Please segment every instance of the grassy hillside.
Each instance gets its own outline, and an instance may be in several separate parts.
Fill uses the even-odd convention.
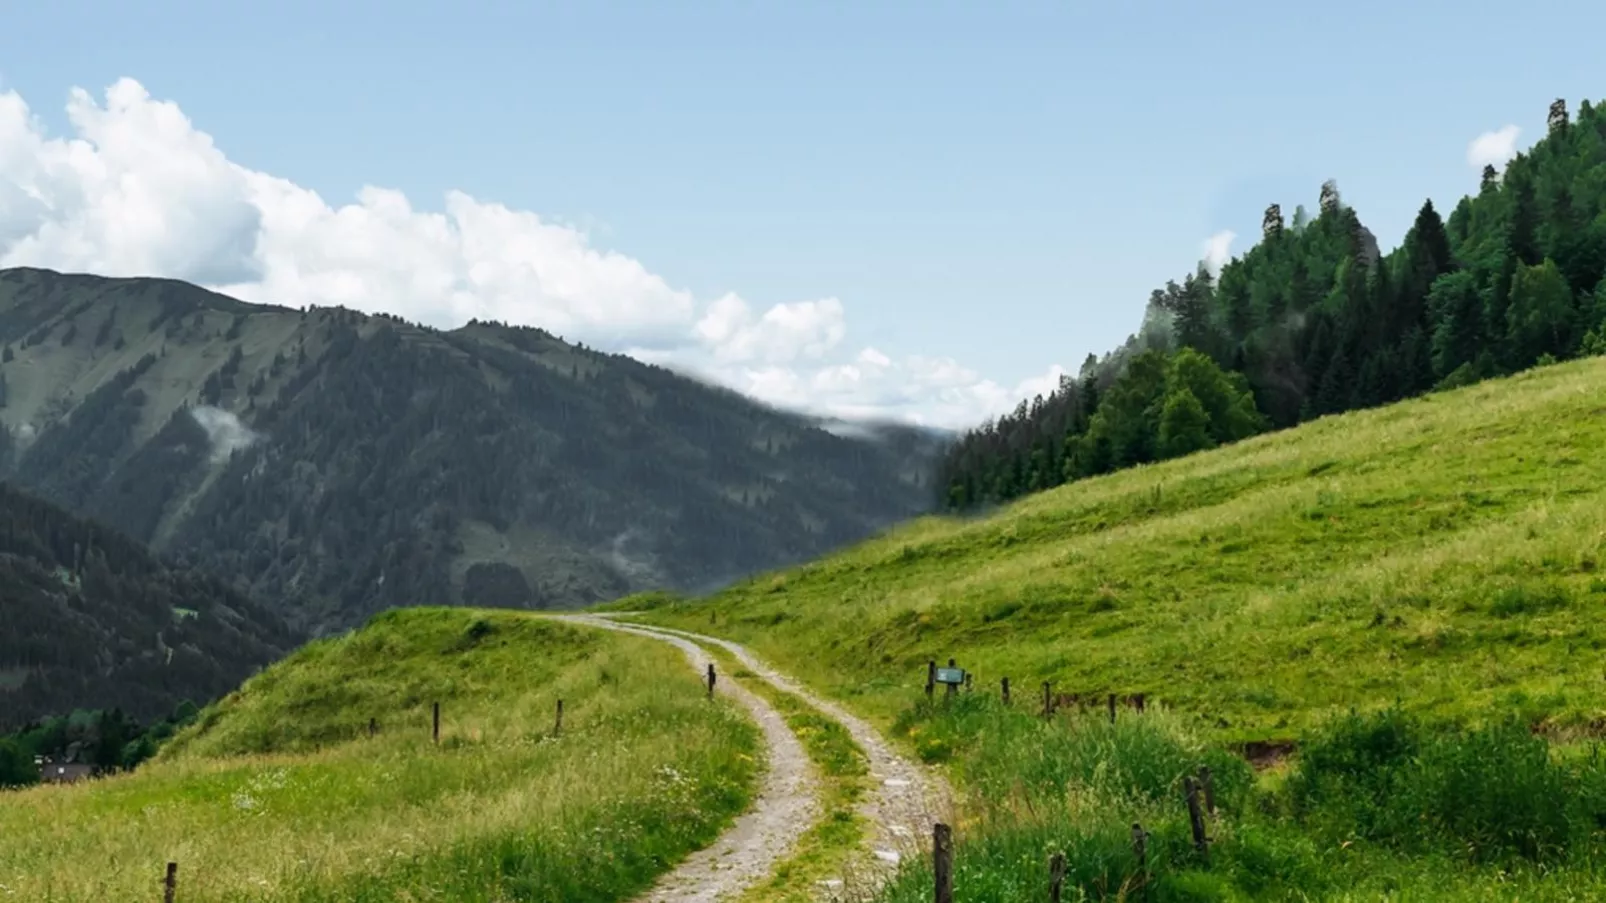
[[[345,628],[386,607],[414,604],[464,604],[503,607],[570,607],[653,586],[697,590],[826,552],[926,509],[934,440],[913,430],[882,430],[873,438],[838,435],[825,426],[627,358],[573,346],[542,330],[478,323],[446,332],[342,309],[297,310],[250,305],[173,280],[103,278],[15,268],[0,278],[0,473],[74,511],[94,516],[165,552],[183,555],[277,606],[297,625],[315,632]]]
[[[1352,706],[1392,703],[1432,716],[1469,717],[1512,710],[1556,730],[1592,731],[1606,714],[1599,664],[1606,596],[1606,360],[1596,357],[1259,437],[1225,448],[1064,486],[972,520],[927,518],[810,565],[753,579],[707,600],[662,603],[648,620],[728,636],[887,723],[920,694],[927,659],[955,657],[992,693],[1000,676],[1011,676],[1018,697],[1031,699],[1046,679],[1064,694],[1142,693],[1202,719],[1212,737],[1247,740],[1290,736]]]
[[[614,901],[628,898],[688,852],[707,844],[747,804],[759,762],[758,732],[724,701],[712,703],[678,651],[652,640],[569,627],[524,615],[458,609],[387,612],[356,633],[307,646],[214,706],[136,774],[90,785],[0,794],[0,892],[31,900],[146,899],[170,860],[180,863],[180,899],[188,901]],[[430,743],[430,704],[442,703],[442,745]],[[550,736],[558,698],[566,705],[562,736]],[[378,720],[378,736],[367,737],[368,719]]]
[[[803,568],[762,576],[698,602],[661,595],[621,599],[617,608],[648,608],[645,620],[729,636],[875,718],[927,762],[944,764],[962,794],[956,829],[955,896],[960,903],[1025,903],[1046,898],[1049,854],[1065,855],[1066,899],[1129,901],[1598,900],[1606,851],[1606,768],[1597,740],[1606,712],[1598,653],[1605,641],[1606,465],[1606,361],[1597,357],[1357,414],[1043,492],[976,519],[929,518]],[[1042,680],[1064,695],[1147,694],[1148,712],[1040,714]],[[926,660],[952,657],[977,674],[973,691],[927,705],[921,691]],[[1209,850],[1194,849],[1183,787],[1201,765],[1211,766],[1218,813],[1205,816]],[[884,903],[931,899],[930,863],[911,861],[880,899]],[[1237,741],[1295,740],[1292,757],[1245,761]],[[998,700],[997,678],[1012,677],[1014,705]],[[1134,822],[1148,832],[1142,860],[1131,843]]]
[[[285,624],[259,604],[196,570],[158,559],[137,542],[0,483],[0,705],[0,734],[42,717],[81,709],[117,709],[142,721],[169,713],[184,700],[204,703],[227,693],[253,672],[284,654],[297,640]]]

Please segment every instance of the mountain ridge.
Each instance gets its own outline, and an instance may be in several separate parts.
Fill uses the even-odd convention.
[[[853,542],[929,508],[929,470],[944,438],[919,429],[880,425],[873,440],[834,435],[810,416],[788,413],[633,359],[569,344],[543,330],[475,320],[449,332],[340,308],[293,309],[250,304],[171,279],[118,279],[34,269],[0,270],[0,474],[65,507],[108,523],[176,559],[230,578],[237,589],[275,602],[296,625],[317,633],[345,628],[384,608],[420,603],[569,608],[649,587],[701,590]]]

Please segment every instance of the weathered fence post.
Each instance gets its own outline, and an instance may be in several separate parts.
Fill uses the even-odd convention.
[[[1199,782],[1203,791],[1205,807],[1205,811],[1213,818],[1216,814],[1216,809],[1213,791],[1213,781],[1211,771],[1208,765],[1201,765],[1199,771]]]
[[[714,662],[708,662],[707,671],[708,698],[712,699],[714,695],[716,680],[716,674]]]
[[[935,886],[934,903],[953,903],[952,868],[953,852],[951,830],[948,825],[941,823],[934,824],[933,846]]]
[[[1145,694],[1139,693],[1134,695],[1134,703],[1136,711],[1141,714],[1145,709]]]
[[[556,701],[556,716],[554,730],[554,737],[561,735],[564,706],[563,700],[561,698]]]
[[[1184,785],[1193,837],[1196,849],[1201,852],[1205,852],[1207,847],[1207,840],[1203,816],[1201,810],[1199,795],[1199,789],[1194,778],[1185,776]]]
[[[1117,695],[1114,693],[1110,693],[1108,699],[1108,707],[1110,719],[1113,724],[1117,720]]]
[[[375,736],[377,732],[377,719],[372,717],[371,716],[368,726],[368,734],[370,738]]]
[[[925,691],[929,701],[933,697],[936,680],[936,671],[937,667],[935,659],[928,661],[928,671]]]
[[[432,706],[432,734],[433,742],[438,744],[440,736],[440,702],[435,702]]]
[[[973,675],[967,671],[964,678],[964,688],[967,693],[973,691],[972,680]]]
[[[1064,853],[1055,853],[1051,858],[1049,866],[1050,880],[1049,900],[1053,903],[1061,903],[1066,864]]]
[[[164,884],[164,903],[173,903],[175,898],[176,886],[176,878],[178,866],[176,862],[167,862]]]
[[[1047,718],[1051,717],[1053,712],[1051,692],[1051,683],[1046,680],[1043,684],[1043,717]]]
[[[946,696],[950,696],[955,695],[958,691],[958,685],[954,683],[949,683],[947,686]],[[951,669],[956,668],[956,661],[953,657],[948,660],[948,668]]]
[[[1010,685],[1009,678],[1006,676],[1001,679],[1002,701],[1005,706],[1010,705]]]

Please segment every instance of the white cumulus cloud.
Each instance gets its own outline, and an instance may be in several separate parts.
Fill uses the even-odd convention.
[[[448,192],[440,211],[421,209],[399,191],[364,185],[349,203],[335,204],[290,180],[237,165],[172,102],[153,98],[138,81],[125,78],[108,87],[102,99],[75,88],[66,103],[71,137],[49,136],[16,92],[0,92],[0,266],[26,265],[115,276],[154,275],[189,280],[246,300],[300,307],[317,303],[392,314],[446,329],[476,318],[540,326],[567,338],[679,368],[782,406],[847,417],[883,417],[936,426],[964,427],[1013,407],[1020,397],[1053,390],[1060,367],[1013,386],[1003,386],[949,359],[895,358],[849,342],[845,305],[837,298],[790,301],[759,309],[734,293],[706,301],[673,286],[626,254],[596,247],[588,232],[459,192]],[[222,445],[251,439],[209,415],[198,409],[195,416]]]
[[[1500,168],[1517,154],[1516,144],[1521,129],[1515,125],[1508,124],[1499,129],[1480,134],[1469,143],[1467,150],[1467,161],[1470,166],[1480,170],[1488,164]]]

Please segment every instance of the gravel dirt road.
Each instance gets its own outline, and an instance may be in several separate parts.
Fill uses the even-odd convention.
[[[898,754],[874,727],[765,664],[741,645],[723,639],[625,621],[628,612],[602,615],[553,615],[563,620],[657,638],[681,648],[695,667],[704,672],[710,659],[704,647],[712,645],[725,649],[757,677],[797,697],[844,726],[866,755],[874,787],[858,808],[870,827],[866,845],[842,876],[821,889],[823,900],[867,900],[895,873],[901,860],[928,849],[933,823],[951,809],[951,790],[941,778]],[[687,859],[636,903],[712,903],[730,896],[767,875],[786,856],[793,840],[807,830],[818,816],[819,781],[801,745],[775,709],[731,680],[716,681],[716,691],[727,693],[750,711],[763,730],[771,763],[755,806],[713,845]]]

